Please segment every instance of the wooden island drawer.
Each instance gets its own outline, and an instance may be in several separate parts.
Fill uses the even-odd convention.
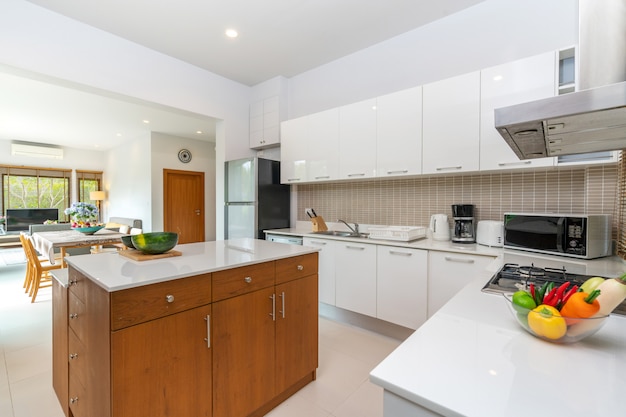
[[[278,284],[318,273],[318,252],[279,260],[276,261],[276,284]]]
[[[85,288],[88,283],[86,283],[87,278],[85,277],[79,272],[73,268],[70,268],[68,272],[68,283],[69,291],[72,293],[82,301],[86,300],[85,299]]]
[[[118,330],[130,326],[211,303],[211,274],[204,274],[185,278],[177,279],[160,283],[122,290],[111,293],[111,330]]]
[[[273,261],[233,269],[216,272],[213,275],[213,302],[236,296],[244,294],[274,285],[275,271],[275,265]]]

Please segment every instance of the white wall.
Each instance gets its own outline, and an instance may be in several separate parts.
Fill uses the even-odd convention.
[[[151,206],[152,196],[151,186],[152,182],[151,173],[151,139],[149,134],[142,137],[129,139],[126,144],[113,149],[106,153],[106,158],[102,158],[102,152],[99,157],[106,160],[103,178],[103,188],[107,194],[103,206],[103,220],[107,221],[111,217],[124,217],[141,219],[143,223],[143,230],[148,231],[153,231]]]
[[[205,190],[205,241],[215,240],[216,233],[215,214],[216,165],[215,156],[215,144],[209,142],[175,137],[153,132],[152,137],[151,159],[152,181],[152,231],[163,231],[163,170],[168,169],[200,172],[204,172]],[[184,148],[192,152],[192,160],[188,163],[183,163],[178,160],[178,151]]]
[[[578,40],[578,2],[574,0],[487,0],[477,5],[435,22],[347,56],[289,79],[289,119],[350,103],[507,62],[544,52],[574,45]]]

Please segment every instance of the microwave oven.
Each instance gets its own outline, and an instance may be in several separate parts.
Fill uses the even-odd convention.
[[[611,216],[602,214],[577,215],[565,214],[546,214],[504,213],[504,231],[503,244],[504,248],[522,250],[547,254],[589,259],[612,255],[611,227]]]

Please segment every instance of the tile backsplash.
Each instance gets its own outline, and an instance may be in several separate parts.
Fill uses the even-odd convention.
[[[447,176],[429,176],[405,179],[379,179],[368,181],[297,185],[297,220],[308,220],[304,208],[313,207],[325,220],[333,222],[339,219],[366,224],[427,226],[432,213],[445,213],[451,217],[451,204],[474,204],[476,220],[501,220],[504,212],[548,212],[594,214],[613,214],[613,236],[616,236],[615,216],[617,188],[617,164],[608,164],[596,166],[474,174]]]

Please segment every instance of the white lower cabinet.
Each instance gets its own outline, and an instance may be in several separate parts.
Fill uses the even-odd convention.
[[[387,246],[377,246],[377,318],[409,328],[416,329],[427,320],[427,296],[428,252],[424,250]]]
[[[319,261],[318,269],[319,301],[333,306],[336,304],[335,299],[335,246],[337,242],[327,239],[315,239],[317,238],[303,237],[303,245],[318,248],[320,249],[318,263]]]
[[[336,288],[336,306],[348,310],[376,318],[376,293],[377,289],[376,280],[376,245],[350,242],[337,241],[335,246]]]
[[[449,252],[429,251],[428,258],[428,317],[430,317],[435,313],[460,290],[480,274],[484,272],[485,269],[496,257],[455,253]]]

